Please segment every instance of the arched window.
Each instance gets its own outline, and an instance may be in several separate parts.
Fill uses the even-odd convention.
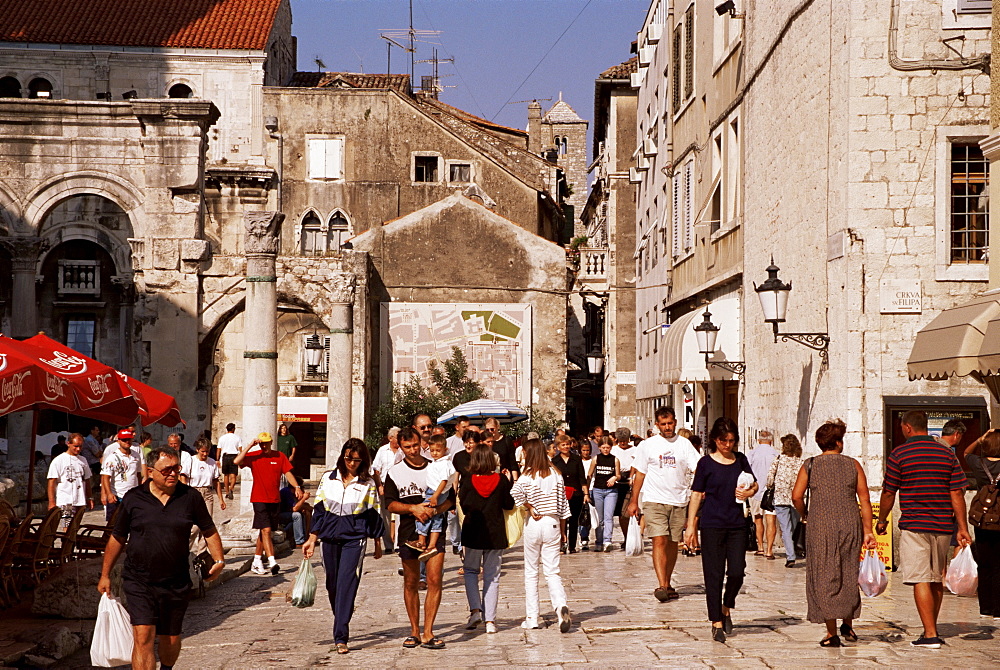
[[[300,225],[300,253],[305,256],[316,256],[323,255],[324,250],[322,227],[320,219],[313,213],[309,213],[302,221]]]
[[[559,151],[560,155],[566,155],[568,148],[568,144],[567,139],[564,135],[563,137],[559,138]]]
[[[168,93],[168,97],[173,98],[189,98],[193,97],[193,92],[191,88],[185,84],[181,83],[177,83],[170,87]]]
[[[8,76],[6,77],[0,78],[0,98],[22,98],[20,82],[16,78]]]
[[[336,211],[331,217],[329,221],[328,234],[328,248],[332,251],[340,250],[343,246],[344,242],[351,236],[349,222],[342,212]]]
[[[53,87],[51,83],[46,79],[39,77],[30,81],[28,86],[29,94],[29,98],[51,98]]]

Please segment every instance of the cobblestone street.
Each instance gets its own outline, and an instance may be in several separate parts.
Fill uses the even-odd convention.
[[[320,583],[315,607],[298,610],[285,602],[301,554],[283,558],[283,573],[275,577],[244,574],[192,604],[186,620],[186,640],[177,668],[295,668],[315,666],[366,667],[578,666],[712,668],[919,667],[989,668],[1000,663],[995,622],[979,618],[976,600],[945,595],[940,630],[947,643],[941,650],[914,649],[908,644],[921,631],[909,589],[891,576],[889,590],[877,599],[864,598],[862,616],[855,625],[861,641],[840,649],[820,649],[823,627],[805,622],[804,565],[786,570],[783,560],[771,561],[749,555],[746,585],[733,614],[735,630],[725,645],[711,641],[702,593],[700,559],[679,557],[675,584],[682,598],[662,605],[653,598],[654,579],[648,544],[645,556],[628,560],[620,550],[609,554],[581,553],[563,557],[562,572],[574,620],[570,633],[560,635],[552,612],[546,614],[547,629],[526,631],[519,628],[524,612],[520,545],[505,555],[496,634],[465,630],[467,607],[457,557],[447,555],[445,571],[445,590],[435,632],[448,644],[446,650],[402,649],[402,640],[409,633],[395,555],[376,561],[368,556],[352,627],[351,654],[339,657],[333,649],[332,622],[319,561],[314,561]],[[82,668],[88,657],[81,651],[69,665]],[[545,608],[547,591],[542,587],[542,604]]]

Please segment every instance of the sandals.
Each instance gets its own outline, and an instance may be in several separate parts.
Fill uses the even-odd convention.
[[[764,557],[768,560],[776,560],[776,558],[773,554],[769,555],[765,554]]]
[[[430,649],[438,650],[446,648],[445,642],[436,637],[434,637],[429,640],[421,644],[421,646]]]
[[[859,638],[851,626],[843,622],[840,627],[840,633],[844,638],[846,640],[850,642],[857,642]]]
[[[653,593],[655,598],[660,602],[666,602],[679,599],[679,595],[673,587],[661,587],[656,588]]]
[[[346,643],[336,643],[335,647],[338,654],[345,654],[349,653],[349,649]]]
[[[764,556],[764,552],[761,550],[758,550],[754,551],[754,556]]]
[[[412,649],[420,646],[420,640],[415,636],[408,636],[404,641],[402,646],[408,649]]]
[[[841,647],[842,645],[841,641],[839,636],[835,635],[824,639],[819,642],[820,646],[825,648],[834,647]]]

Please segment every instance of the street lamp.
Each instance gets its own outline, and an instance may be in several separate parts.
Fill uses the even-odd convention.
[[[720,328],[711,321],[711,314],[706,307],[703,322],[692,328],[695,332],[700,353],[704,354],[706,367],[714,366],[728,371],[737,375],[742,381],[745,371],[745,361],[710,361],[709,356],[715,352],[718,333]]]
[[[819,352],[824,365],[828,365],[828,348],[830,340],[828,333],[780,333],[778,324],[785,322],[788,300],[792,286],[790,282],[786,284],[778,278],[779,268],[775,265],[772,257],[770,266],[766,270],[769,277],[760,285],[755,287],[764,315],[765,322],[772,325],[775,344],[780,336],[783,341],[795,341]]]
[[[307,338],[305,345],[305,349],[307,368],[309,376],[317,376],[319,367],[321,363],[325,348],[321,342],[317,333],[314,329],[314,334]]]
[[[601,351],[595,348],[586,355],[589,374],[596,377],[602,374],[604,363],[604,356]]]

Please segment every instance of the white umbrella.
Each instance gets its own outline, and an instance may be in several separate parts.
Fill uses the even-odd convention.
[[[511,424],[526,420],[528,416],[526,411],[512,404],[488,399],[480,399],[459,405],[441,415],[438,419],[439,424],[455,423],[459,417],[463,416],[473,420],[483,420],[489,418],[495,418],[502,424]]]

